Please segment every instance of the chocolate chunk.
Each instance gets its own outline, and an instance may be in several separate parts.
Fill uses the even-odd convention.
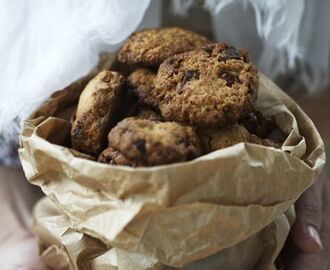
[[[236,48],[232,47],[228,47],[227,49],[223,50],[219,56],[219,61],[224,61],[230,59],[241,59],[241,55],[239,51]]]
[[[250,112],[242,119],[242,123],[247,130],[252,134],[256,134],[258,130],[259,126],[259,121],[257,116],[254,112]]]
[[[245,117],[240,120],[242,121],[240,121],[248,131],[252,134],[254,134],[261,138],[268,138],[269,134],[275,129],[277,128],[275,122],[271,117],[262,115],[263,114],[259,111],[253,111],[255,112],[251,112],[247,113]]]
[[[146,140],[138,140],[134,142],[134,144],[139,151],[140,153],[145,154],[146,154],[145,141]]]
[[[212,48],[208,47],[210,46],[205,45],[201,47],[202,50],[206,52],[210,55],[212,54]]]
[[[198,70],[189,70],[185,71],[181,81],[182,86],[183,85],[187,83],[187,82],[194,78],[195,79],[199,79],[200,74]]]
[[[235,82],[239,81],[238,76],[231,73],[225,71],[221,71],[219,77],[222,79],[226,81],[226,86],[227,86],[231,87]]]

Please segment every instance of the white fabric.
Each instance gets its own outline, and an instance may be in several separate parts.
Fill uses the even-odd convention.
[[[137,1],[125,0],[58,0],[54,1],[36,0],[13,1],[9,0],[0,0],[0,64],[1,68],[0,77],[1,98],[0,103],[0,130],[4,138],[11,134],[16,135],[18,122],[29,114],[56,89],[60,89],[77,79],[87,74],[97,63],[100,52],[114,50],[114,45],[118,44],[138,27],[151,0],[141,0]]]
[[[26,117],[55,90],[60,89],[87,73],[96,65],[100,51],[112,51],[132,32],[138,28],[149,27],[156,27],[160,25],[162,0],[141,0],[137,1],[123,0],[58,0],[54,1],[36,0],[13,1],[9,0],[0,0],[0,94],[0,163],[13,164],[13,159],[8,158],[12,142],[16,141],[21,121]],[[293,73],[296,85],[303,83],[312,94],[329,83],[330,64],[330,0],[317,0],[313,1],[297,0],[205,0],[203,7],[211,12],[213,31],[217,40],[226,41],[234,46],[247,48],[253,61],[260,69],[274,79],[282,74]],[[202,1],[187,0],[172,0],[173,10],[189,19],[189,7]]]

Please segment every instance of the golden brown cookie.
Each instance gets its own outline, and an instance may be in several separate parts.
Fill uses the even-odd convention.
[[[156,100],[154,86],[154,78],[156,77],[156,73],[153,71],[148,69],[142,68],[136,70],[132,73],[130,75],[128,78],[128,87],[131,88],[138,97],[139,101],[139,103],[155,107],[157,107],[155,100]]]
[[[78,105],[75,119],[72,125],[71,136],[72,147],[75,149],[84,153],[96,156],[100,153],[106,144],[107,135],[116,116],[117,109],[119,105],[125,80],[123,76],[116,72],[106,70],[101,72],[93,79],[89,82],[81,94]]]
[[[118,123],[110,132],[108,136],[109,145],[117,150],[131,160],[142,163],[148,166],[166,164],[190,160],[199,156],[201,151],[199,139],[192,127],[183,126],[174,122],[162,122],[136,118],[132,117],[133,118],[127,118]]]
[[[158,121],[162,121],[161,115],[159,113],[152,109],[144,106],[138,106],[137,109],[136,114],[135,114],[137,118],[153,120]]]
[[[99,162],[109,164],[117,165],[121,165],[135,167],[143,166],[143,164],[135,161],[130,160],[117,150],[111,147],[108,147],[100,154],[97,160]]]
[[[278,148],[282,145],[267,139],[262,139],[257,136],[253,134],[250,134],[244,126],[239,124],[232,124],[220,129],[210,129],[200,130],[200,137],[204,148],[204,152],[207,153],[228,147],[234,145],[238,143],[244,142],[260,144],[273,147]]]
[[[209,42],[208,39],[196,33],[177,27],[169,27],[171,28],[149,29],[133,33],[120,50],[118,56],[118,60],[122,63],[131,65],[136,64],[146,66],[157,66],[170,56],[189,50],[193,48]]]
[[[155,80],[155,85],[157,96],[157,102],[164,120],[176,121],[193,125],[210,128],[225,126],[226,124],[237,122],[241,117],[254,108],[254,102],[256,101],[258,92],[258,77],[257,70],[247,59],[246,53],[222,43],[215,44],[209,44],[193,50],[176,55],[167,59],[160,65],[157,76]]]

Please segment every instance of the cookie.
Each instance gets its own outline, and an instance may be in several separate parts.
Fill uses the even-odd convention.
[[[81,94],[78,105],[75,119],[72,125],[71,134],[71,142],[73,148],[86,154],[96,156],[105,148],[107,135],[116,116],[116,113],[121,100],[125,80],[123,76],[116,72],[106,70],[101,72],[93,79],[89,82]]]
[[[128,39],[119,52],[118,57],[119,62],[132,65],[153,66],[157,66],[167,58],[175,54],[180,53],[209,42],[208,39],[196,33],[177,27],[169,27],[171,28],[149,29],[133,33]]]
[[[246,53],[242,50],[238,50],[223,43],[217,43],[215,44],[209,44],[193,50],[176,55],[165,60],[160,66],[155,81],[156,97],[158,105],[164,120],[176,121],[200,127],[210,128],[221,127],[227,124],[236,122],[254,108],[254,102],[256,101],[258,92],[258,78],[257,69],[248,61]]]
[[[138,106],[137,109],[136,113],[136,117],[142,119],[146,119],[158,121],[162,121],[161,115],[155,111],[147,107],[143,106]]]
[[[136,70],[132,73],[130,75],[128,78],[128,87],[131,88],[138,97],[139,101],[139,103],[155,107],[157,106],[155,102],[156,100],[155,96],[154,83],[154,78],[156,77],[156,73],[151,70],[142,68]]]
[[[262,139],[255,135],[248,132],[246,128],[242,125],[238,124],[233,124],[220,129],[208,129],[200,131],[200,136],[203,146],[205,153],[207,153],[228,147],[234,145],[238,143],[245,142],[259,144],[272,147],[279,148],[280,144],[267,139]]]
[[[137,167],[143,166],[143,164],[135,161],[130,160],[117,150],[111,147],[108,147],[100,154],[97,160],[98,162],[107,164],[120,165],[126,166]]]
[[[108,136],[109,145],[117,150],[131,160],[145,164],[147,166],[166,164],[185,161],[198,157],[201,153],[199,139],[193,128],[184,126],[174,122],[162,122],[144,119],[133,118],[127,118],[118,123],[110,132]]]

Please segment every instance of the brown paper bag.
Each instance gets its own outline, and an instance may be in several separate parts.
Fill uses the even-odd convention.
[[[123,269],[164,269],[156,260],[146,256],[116,248],[107,249],[101,242],[82,233],[72,230],[70,219],[47,198],[43,198],[35,207],[33,229],[35,234],[39,236],[41,258],[50,269],[67,270],[71,269],[92,270],[117,270],[119,266]],[[262,231],[233,247],[184,267],[184,270],[195,270],[199,269],[216,270],[221,269],[225,270],[274,269],[272,265],[284,242],[294,219],[292,206],[287,213],[282,215],[269,225],[265,227]],[[174,268],[166,267],[165,270],[171,270]]]
[[[77,103],[78,96],[87,80],[82,80],[55,94],[29,119],[25,121],[21,137],[21,146],[19,153],[26,176],[32,184],[40,186],[45,194],[70,221],[70,230],[85,237],[89,236],[102,242],[107,250],[115,250],[118,261],[118,269],[158,269],[158,264],[174,267],[181,267],[215,254],[221,254],[254,237],[261,237],[257,232],[268,231],[262,238],[281,239],[267,256],[255,254],[257,269],[271,269],[274,259],[283,244],[283,236],[287,234],[280,225],[287,210],[319,174],[325,161],[324,145],[312,122],[295,103],[265,76],[260,75],[260,88],[257,106],[262,112],[273,115],[281,129],[289,134],[281,149],[277,149],[246,143],[242,143],[209,154],[189,162],[146,168],[134,168],[107,165],[80,158],[78,153],[67,148],[71,125],[68,121],[58,116]],[[252,251],[248,246],[233,257],[223,255],[223,261],[230,263],[241,259],[241,254],[249,254],[258,253],[255,244]],[[154,263],[153,268],[144,266],[146,261]],[[71,269],[78,269],[71,259]],[[106,261],[102,255],[100,261],[109,266]],[[82,250],[84,244],[77,244]],[[67,249],[67,243],[61,244]],[[76,260],[83,258],[81,254]]]

